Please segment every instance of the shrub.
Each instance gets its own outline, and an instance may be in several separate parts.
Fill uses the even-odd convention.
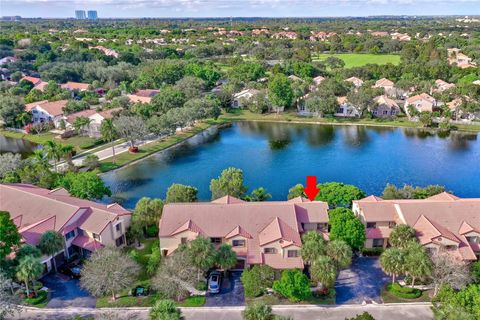
[[[47,295],[48,295],[46,291],[38,291],[36,297],[31,298],[27,298],[23,301],[27,304],[32,305],[37,305],[42,303],[47,299]]]
[[[364,313],[356,315],[356,316],[345,320],[375,320],[375,319],[372,315],[367,312],[364,312]]]
[[[362,248],[361,251],[362,254],[366,256],[379,256],[383,253],[384,249],[385,248]]]
[[[83,163],[83,166],[87,167],[88,170],[93,170],[99,167],[99,157],[93,154],[88,154],[84,159],[82,165]]]
[[[149,275],[153,275],[156,271],[161,261],[161,254],[159,246],[152,246],[152,250],[150,255],[148,259],[146,270]]]
[[[244,270],[241,277],[241,280],[244,286],[245,296],[248,297],[255,297],[259,296],[263,294],[267,288],[271,287],[275,278],[274,271],[271,267],[265,265],[261,266],[256,265],[252,269],[248,270]]]
[[[158,235],[159,230],[157,225],[151,225],[146,228],[146,232],[148,237],[157,237]]]
[[[181,311],[176,307],[175,303],[171,300],[158,300],[155,304],[150,311],[150,319],[155,320],[178,320],[182,319]]]
[[[243,312],[243,319],[248,320],[273,320],[274,318],[272,311],[272,308],[268,305],[262,302],[256,302],[252,304],[247,306]]]
[[[418,298],[422,295],[422,291],[418,289],[406,287],[403,287],[397,283],[392,283],[394,284],[388,284],[387,287],[387,291],[399,298],[408,299],[414,299]]]
[[[200,281],[196,284],[195,288],[200,291],[206,291],[207,289],[207,283],[204,281]]]
[[[273,290],[279,294],[289,299],[290,301],[295,302],[305,300],[311,297],[310,282],[306,275],[302,273],[299,269],[292,270],[283,270],[281,278],[273,283]]]

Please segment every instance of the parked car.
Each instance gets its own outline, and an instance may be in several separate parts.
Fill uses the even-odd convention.
[[[79,279],[81,276],[81,266],[73,263],[71,264],[65,264],[60,270],[60,272],[73,278]]]
[[[208,281],[208,292],[213,293],[218,293],[220,292],[221,284],[221,273],[217,271],[214,271],[210,273]]]

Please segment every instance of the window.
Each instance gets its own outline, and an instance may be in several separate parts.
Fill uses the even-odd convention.
[[[344,110],[343,108],[337,108],[336,112],[340,114],[343,114]]]
[[[383,247],[384,243],[384,239],[373,239],[373,242],[372,247],[376,248]]]
[[[245,247],[245,240],[233,240],[232,242],[232,246],[235,247]]]
[[[386,110],[384,110],[383,113],[384,115],[388,115],[388,111]]]
[[[99,234],[93,233],[92,235],[95,240],[100,241],[100,239],[101,239]]]
[[[444,247],[448,250],[453,250],[457,249],[457,246],[453,245],[448,245]]]
[[[274,254],[276,253],[276,249],[274,248],[264,248],[264,253],[267,254]]]
[[[124,242],[124,237],[123,235],[117,239],[116,239],[115,243],[116,241],[116,246],[118,247],[124,244],[125,240]]]
[[[287,254],[288,258],[295,258],[299,256],[298,250],[288,250]]]
[[[211,237],[211,242],[214,244],[220,244],[222,243],[222,239],[217,237],[213,237],[212,239]]]
[[[73,230],[71,231],[66,234],[65,233],[65,238],[67,241],[75,236],[75,230]]]
[[[389,228],[394,228],[396,225],[396,223],[392,221],[390,221],[389,224]]]
[[[317,230],[323,231],[328,229],[328,224],[324,223],[318,223],[317,226]]]
[[[181,240],[181,244],[186,244],[187,242],[187,237],[182,237]]]
[[[119,224],[116,224],[115,228],[117,232],[121,232],[122,228],[122,223],[117,223]]]
[[[467,236],[466,239],[468,243],[477,243],[477,238],[479,237],[473,236]]]
[[[367,226],[365,227],[370,228],[376,228],[376,222],[367,222]]]

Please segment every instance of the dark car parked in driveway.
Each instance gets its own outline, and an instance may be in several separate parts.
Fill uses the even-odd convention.
[[[72,278],[79,279],[81,276],[81,266],[75,263],[70,263],[62,266],[59,271],[64,274],[71,277]]]

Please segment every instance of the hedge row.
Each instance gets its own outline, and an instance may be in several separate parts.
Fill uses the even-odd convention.
[[[422,295],[422,291],[418,289],[415,288],[403,287],[397,283],[393,283],[395,284],[388,284],[387,287],[387,291],[399,298],[408,299],[414,299],[418,298]]]

